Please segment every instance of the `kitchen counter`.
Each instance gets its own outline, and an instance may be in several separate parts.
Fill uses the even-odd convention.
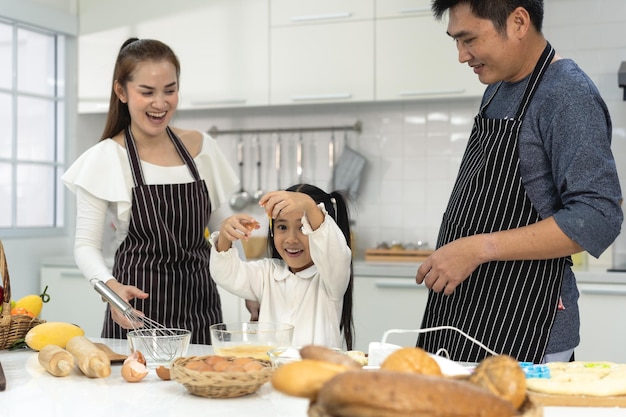
[[[421,263],[409,262],[380,262],[374,261],[354,260],[354,276],[370,276],[396,278],[415,278],[416,272]],[[611,284],[626,284],[626,272],[613,272],[601,267],[590,267],[586,268],[579,268],[573,270],[578,283]]]
[[[234,399],[211,399],[190,395],[182,385],[174,381],[161,381],[153,371],[140,383],[126,383],[120,375],[120,365],[113,365],[111,376],[101,379],[91,379],[84,376],[76,369],[68,377],[54,377],[42,369],[37,360],[37,352],[29,350],[9,351],[0,351],[0,358],[7,380],[7,390],[0,393],[0,415],[7,417],[42,415],[49,417],[105,417],[118,416],[123,417],[205,415],[239,417],[307,417],[308,400],[286,396],[273,390],[270,384],[266,384],[255,394]],[[617,408],[545,407],[544,417],[580,417],[592,415],[596,417],[610,417],[625,416],[626,410]],[[119,353],[128,353],[127,341],[119,340],[90,338],[95,342],[103,342]],[[210,346],[192,345],[187,355],[204,355],[213,353]]]

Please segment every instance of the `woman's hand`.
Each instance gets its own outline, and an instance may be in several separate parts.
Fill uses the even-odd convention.
[[[221,252],[229,249],[234,241],[241,239],[248,240],[253,230],[260,228],[260,224],[251,216],[244,214],[236,214],[225,219],[222,223],[218,239],[216,246],[217,250]]]
[[[142,299],[148,298],[149,294],[134,286],[126,285],[119,283],[114,278],[106,282],[106,285],[114,291],[120,297],[127,302],[135,298]],[[132,329],[140,327],[143,327],[143,322],[133,322],[116,308],[112,306],[111,309],[111,315],[113,320],[124,329]],[[143,316],[143,312],[133,309],[134,313],[139,316]]]

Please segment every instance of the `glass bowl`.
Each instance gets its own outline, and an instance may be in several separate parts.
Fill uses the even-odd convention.
[[[268,351],[278,347],[282,347],[291,346],[292,342],[294,326],[286,323],[264,322],[232,322],[230,323],[221,323],[210,326],[211,340],[213,350],[216,355],[224,356],[245,357],[251,357],[257,359],[269,360]]]
[[[301,360],[301,358],[298,347],[278,347],[268,351],[267,354],[273,367],[278,367],[287,363],[296,362]]]
[[[131,352],[139,351],[145,356],[147,368],[155,368],[162,365],[168,367],[173,360],[186,354],[190,343],[191,333],[189,330],[181,329],[140,329],[128,332],[127,338]]]

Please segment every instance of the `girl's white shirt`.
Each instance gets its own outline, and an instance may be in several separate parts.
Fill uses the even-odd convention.
[[[341,318],[344,294],[348,286],[351,272],[351,251],[342,232],[331,217],[326,213],[323,204],[319,204],[325,215],[323,223],[314,231],[305,215],[302,219],[302,231],[308,237],[311,255],[314,265],[300,272],[292,273],[282,259],[264,259],[249,261],[242,261],[235,246],[224,252],[217,251],[214,244],[211,249],[210,266],[211,274],[216,283],[228,291],[245,299],[260,302],[259,321],[285,322],[294,325],[293,346],[316,344],[332,347],[343,348],[343,341],[339,327]],[[214,232],[210,238],[215,242],[220,232]]]
[[[103,254],[103,232],[105,227],[113,227],[115,234],[115,249],[124,240],[128,232],[134,183],[126,148],[111,139],[105,139],[85,151],[70,167],[62,177],[63,182],[76,196],[77,215],[74,254],[77,265],[85,277],[90,281],[97,279],[105,282],[114,278]],[[230,195],[237,189],[239,181],[233,169],[213,138],[203,132],[203,141],[201,150],[194,160],[201,178],[205,181],[211,200],[211,207],[213,212],[228,201]],[[193,178],[186,164],[172,167],[160,166],[140,161],[146,184],[172,184],[193,182]],[[220,216],[212,215],[209,227],[219,228]]]

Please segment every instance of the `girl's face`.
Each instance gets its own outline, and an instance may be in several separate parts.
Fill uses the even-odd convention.
[[[298,272],[307,268],[314,264],[310,254],[309,239],[302,231],[302,226],[301,219],[304,213],[295,211],[285,214],[279,214],[278,218],[273,221],[273,239],[276,250],[292,272]]]
[[[132,75],[132,81],[128,82],[125,88],[115,81],[115,90],[121,101],[127,103],[131,119],[131,127],[133,134],[141,138],[150,137],[155,137],[163,133],[168,125],[178,105],[178,85],[175,66],[167,60],[147,61],[139,63]]]

